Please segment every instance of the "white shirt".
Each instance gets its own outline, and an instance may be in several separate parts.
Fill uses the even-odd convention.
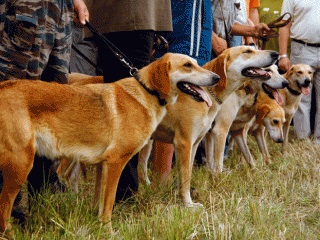
[[[320,43],[320,0],[284,0],[282,6],[281,15],[288,11],[292,16],[292,25],[290,31],[290,38],[301,40],[308,43]]]
[[[246,1],[244,0],[239,0],[240,6],[240,8],[236,20],[236,22],[243,25],[247,25],[248,21],[248,18],[246,8]]]

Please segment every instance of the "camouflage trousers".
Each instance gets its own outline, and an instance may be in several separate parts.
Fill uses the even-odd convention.
[[[63,83],[67,82],[67,75],[69,71],[69,67],[72,39],[73,9],[73,0],[0,0],[0,80],[15,79],[19,78],[30,79],[39,79],[47,81],[55,81]]]

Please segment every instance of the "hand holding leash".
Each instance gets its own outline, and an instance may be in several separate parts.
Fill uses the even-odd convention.
[[[260,40],[262,40],[262,49],[265,49],[266,42],[271,38],[274,38],[279,36],[278,32],[274,30],[273,29],[273,28],[277,28],[278,29],[285,26],[289,23],[291,22],[292,17],[290,13],[287,12],[275,20],[266,25],[268,26],[269,30],[265,32],[265,34],[259,36]],[[283,18],[287,15],[289,15],[289,17],[287,20],[283,20]]]

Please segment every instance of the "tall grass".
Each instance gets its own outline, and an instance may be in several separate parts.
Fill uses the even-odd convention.
[[[290,146],[289,155],[284,158],[281,154],[281,146],[268,140],[269,149],[273,159],[273,164],[266,166],[262,163],[262,158],[251,136],[248,140],[249,146],[256,159],[257,169],[250,169],[246,164],[242,164],[237,149],[233,150],[225,163],[226,171],[221,174],[213,174],[204,167],[195,167],[192,176],[193,200],[203,204],[203,208],[187,208],[182,206],[178,196],[175,177],[170,185],[155,189],[141,185],[138,193],[131,199],[115,206],[112,217],[114,233],[109,235],[103,225],[97,221],[97,209],[92,206],[93,189],[94,183],[91,179],[86,182],[81,182],[81,192],[77,195],[71,192],[51,195],[48,191],[33,202],[29,218],[24,226],[14,225],[16,235],[16,239],[60,239],[174,239],[270,239],[288,239],[315,240],[320,238],[320,145],[315,145],[309,140],[294,140]],[[89,176],[93,177],[93,171],[89,169]],[[173,176],[176,176],[176,169],[173,169]]]

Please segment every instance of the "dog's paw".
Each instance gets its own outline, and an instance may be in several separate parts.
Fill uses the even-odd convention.
[[[203,208],[204,207],[203,204],[199,203],[195,203],[191,202],[193,203],[186,203],[185,206],[189,208]]]
[[[151,185],[151,182],[148,177],[145,182],[146,185],[149,186]]]

